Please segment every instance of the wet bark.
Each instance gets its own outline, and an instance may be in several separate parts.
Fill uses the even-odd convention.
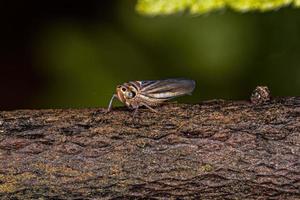
[[[194,105],[178,104],[169,104],[158,108],[160,115],[142,108],[132,122],[132,112],[124,108],[114,109],[111,113],[105,114],[103,109],[28,110],[0,112],[0,199],[108,199],[127,198],[230,199],[300,199],[300,97],[291,97],[272,100],[258,104],[248,102],[212,101]]]

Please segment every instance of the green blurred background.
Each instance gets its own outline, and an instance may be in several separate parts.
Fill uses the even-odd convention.
[[[184,77],[193,79],[198,83],[193,96],[180,98],[181,102],[194,103],[209,99],[248,99],[253,89],[258,85],[268,85],[273,96],[300,96],[300,10],[289,7],[274,11],[263,13],[255,12],[239,13],[228,10],[224,10],[198,16],[193,16],[182,13],[169,16],[149,17],[139,15],[134,9],[136,1],[91,1],[83,2],[46,0],[42,2],[32,2],[8,3],[0,8],[2,15],[2,53],[0,62],[1,68],[0,82],[1,88],[0,109],[5,110],[24,108],[51,108],[106,107],[117,84],[131,80],[139,80],[160,79],[176,77]]]

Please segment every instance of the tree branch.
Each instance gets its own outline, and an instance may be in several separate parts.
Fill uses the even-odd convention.
[[[300,97],[273,99],[259,104],[248,102],[212,101],[194,105],[170,104],[158,108],[160,115],[142,108],[137,115],[136,121],[132,122],[132,113],[125,108],[118,108],[107,114],[101,109],[27,110],[0,112],[0,199],[36,199],[40,197],[64,199],[132,198],[227,199],[300,199]]]

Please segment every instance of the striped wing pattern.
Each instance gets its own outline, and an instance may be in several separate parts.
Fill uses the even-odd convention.
[[[141,95],[147,98],[161,100],[167,100],[180,96],[190,94],[192,93],[195,87],[195,81],[187,79],[167,79],[163,80],[154,80],[144,81],[138,81],[140,86],[140,95]]]

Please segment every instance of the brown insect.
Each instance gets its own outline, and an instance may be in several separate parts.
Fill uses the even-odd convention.
[[[113,95],[110,101],[107,111],[109,112],[112,107],[112,103],[115,98],[119,99],[123,103],[128,107],[135,110],[135,114],[140,106],[144,106],[148,108],[154,112],[158,112],[151,106],[156,106],[164,102],[174,98],[192,93],[195,87],[195,81],[187,79],[167,79],[163,80],[158,80],[136,81],[131,81],[117,86],[116,90],[116,94]]]

